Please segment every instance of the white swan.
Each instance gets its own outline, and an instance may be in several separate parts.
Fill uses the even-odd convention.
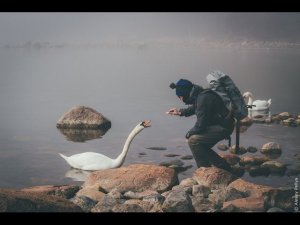
[[[134,137],[139,133],[145,128],[150,127],[150,121],[144,121],[140,123],[131,131],[131,132],[125,142],[123,149],[121,153],[116,159],[112,159],[106,156],[99,153],[92,152],[88,152],[76,154],[69,157],[66,156],[60,153],[59,153],[61,157],[65,159],[70,166],[77,169],[86,170],[90,171],[97,170],[121,167],[125,160],[125,158],[129,149],[129,147]]]
[[[271,104],[271,100],[270,98],[267,102],[267,100],[257,100],[253,101],[253,94],[250,92],[245,92],[243,95],[244,99],[246,100],[248,97],[248,101],[247,105],[255,105],[251,107],[253,108],[249,108],[249,112],[250,111],[265,110],[263,111],[269,110]]]

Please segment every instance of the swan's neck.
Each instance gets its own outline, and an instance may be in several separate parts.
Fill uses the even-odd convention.
[[[253,97],[251,96],[252,95],[248,96],[248,105],[252,105],[253,101]]]
[[[120,155],[114,160],[115,166],[115,168],[117,168],[123,165],[124,161],[129,149],[131,143],[135,136],[145,128],[142,126],[138,126],[134,128],[129,135],[128,138],[127,138],[122,151]]]

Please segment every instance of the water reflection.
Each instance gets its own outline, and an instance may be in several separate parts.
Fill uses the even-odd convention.
[[[248,116],[253,119],[253,122],[259,122],[257,123],[261,122],[263,123],[266,122],[271,121],[271,110],[270,112],[267,108],[266,110],[251,110],[247,111],[249,112]]]
[[[240,122],[240,133],[243,133],[247,131],[253,124],[254,123],[260,123],[271,122],[271,113],[268,109],[266,110],[250,110],[249,108],[248,112],[248,116],[242,120]]]
[[[92,171],[87,171],[75,169],[70,169],[70,170],[66,172],[65,177],[71,178],[75,181],[85,181],[87,177]]]
[[[105,134],[109,129],[110,128],[96,129],[66,129],[58,128],[59,130],[64,136],[67,140],[75,142],[84,142],[89,140],[98,139],[105,135]]]

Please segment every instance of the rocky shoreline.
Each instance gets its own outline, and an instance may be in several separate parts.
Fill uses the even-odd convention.
[[[264,155],[239,157],[247,152],[254,153],[259,150],[251,145],[247,149],[242,146],[237,150],[234,146],[228,147],[223,144],[216,146],[223,152],[219,154],[238,172],[233,174],[215,167],[201,167],[195,170],[191,177],[178,181],[178,169],[184,164],[179,159],[157,165],[139,164],[133,164],[125,167],[95,171],[89,174],[82,186],[74,185],[49,185],[29,187],[18,190],[6,189],[0,189],[0,212],[89,212],[93,213],[104,212],[197,212],[294,212],[294,205],[296,196],[294,188],[276,188],[250,183],[240,178],[246,169],[250,175],[284,174],[287,170],[286,165],[274,160],[274,153],[276,158],[281,155],[281,147],[278,143],[270,142],[262,146],[260,152]],[[78,129],[89,128],[98,128],[105,124],[111,125],[111,122],[96,111],[87,107],[81,106],[70,109],[57,123],[58,128],[74,128]],[[269,123],[274,122],[295,127],[300,125],[300,114],[296,118],[286,112],[274,115],[270,118],[257,118],[241,121],[243,126],[250,126],[254,122],[260,122]],[[78,133],[62,131],[72,138]],[[167,150],[162,147],[150,147],[151,150]],[[102,133],[93,134],[93,138],[103,135]],[[166,154],[167,157],[180,156],[175,154]],[[296,170],[292,173],[297,176],[300,172]],[[189,156],[181,159],[193,158]],[[79,138],[75,141],[84,141]],[[226,150],[230,152],[225,155]]]
[[[83,185],[37,186],[16,190],[0,189],[0,212],[92,212],[90,213],[106,212],[196,212],[294,212],[295,191],[291,188],[275,188],[256,184],[245,181],[226,171],[215,167],[201,167],[194,171],[192,176],[183,180],[179,183],[177,175],[174,169],[163,166],[142,164],[133,164],[128,166],[115,169],[110,169],[92,172],[87,178]]]

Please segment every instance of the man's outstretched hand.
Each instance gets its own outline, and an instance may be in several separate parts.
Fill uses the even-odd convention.
[[[176,109],[178,108],[172,108],[167,112],[166,113],[166,114],[175,115],[176,115],[180,116],[181,114],[181,112]]]

